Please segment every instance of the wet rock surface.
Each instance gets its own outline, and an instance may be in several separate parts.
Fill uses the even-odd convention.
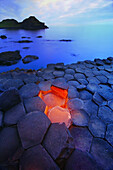
[[[0,65],[10,65],[15,64],[22,58],[19,51],[6,51],[8,52],[4,52],[0,53]]]
[[[48,64],[46,69],[35,70],[15,69],[15,70],[0,74],[0,169],[24,169],[28,170],[33,169],[78,169],[84,170],[93,169],[95,170],[100,169],[108,170],[113,169],[113,58],[111,56],[106,60],[97,59],[94,61],[85,60],[87,61],[64,65],[63,63],[53,64]],[[38,95],[41,89],[45,92],[51,89],[51,85],[68,91],[68,99],[66,107],[69,109],[71,116],[71,125],[68,129],[64,124],[51,123],[51,122],[44,112],[46,107],[46,105],[42,99]]]
[[[25,56],[22,60],[24,64],[26,64],[34,61],[38,59],[39,59],[39,57],[32,55],[29,55]]]

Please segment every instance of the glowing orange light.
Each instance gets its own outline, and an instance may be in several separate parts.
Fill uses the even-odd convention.
[[[63,123],[63,122],[65,123],[67,127],[69,127],[71,122],[71,116],[69,110],[67,108],[68,95],[68,91],[66,90],[64,90],[54,86],[51,86],[51,90],[47,91],[40,91],[39,95],[38,96],[45,102],[46,106],[45,110],[45,114],[48,116],[52,123]]]

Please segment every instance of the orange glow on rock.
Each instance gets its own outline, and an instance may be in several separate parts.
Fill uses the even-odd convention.
[[[57,106],[53,107],[53,108],[49,110],[48,114],[48,118],[50,119],[52,123],[60,123],[64,122],[65,123],[67,127],[69,127],[71,122],[71,117],[70,113],[68,109]]]
[[[69,110],[67,108],[68,95],[68,91],[66,90],[64,90],[54,86],[51,86],[51,90],[47,91],[40,91],[39,95],[38,96],[45,102],[46,106],[45,110],[45,114],[48,116],[52,123],[63,123],[63,122],[65,123],[67,127],[69,127],[71,123],[71,116]]]

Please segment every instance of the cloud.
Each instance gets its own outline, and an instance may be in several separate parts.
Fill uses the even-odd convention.
[[[109,20],[112,16],[113,19],[113,14],[112,9],[113,11],[113,5],[112,7],[113,1],[111,0],[64,0],[17,0],[0,0],[0,19],[4,18],[8,16],[11,17],[15,17],[15,19],[23,20],[25,18],[31,15],[35,15],[39,20],[46,21],[49,25],[52,24],[65,24],[63,23],[69,24],[67,23],[73,24],[73,22],[79,22],[97,20],[104,20],[105,18]]]

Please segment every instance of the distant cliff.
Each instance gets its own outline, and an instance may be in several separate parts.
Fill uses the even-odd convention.
[[[30,18],[25,19],[21,22],[19,22],[14,19],[7,19],[0,22],[0,29],[24,29],[31,30],[44,29],[49,28],[44,24],[46,23],[41,22],[33,16],[28,17]]]

